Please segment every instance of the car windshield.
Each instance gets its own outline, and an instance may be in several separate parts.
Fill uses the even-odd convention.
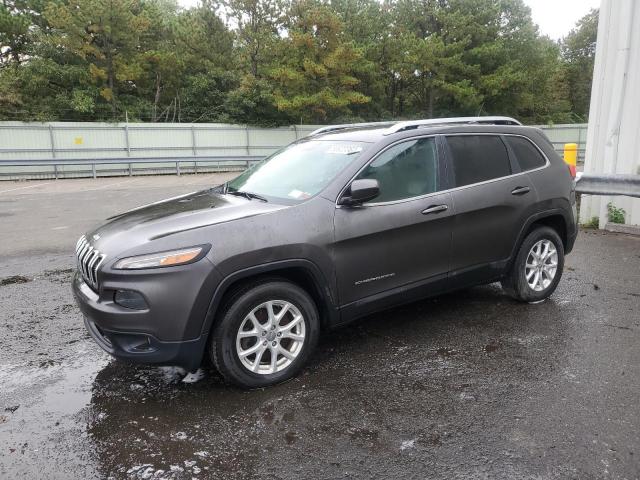
[[[283,199],[288,203],[296,203],[314,196],[327,186],[334,177],[351,162],[360,155],[366,144],[362,142],[309,140],[297,143],[288,146],[250,168],[227,184],[227,192],[232,193],[237,192],[254,195],[254,198],[272,199],[276,200]]]

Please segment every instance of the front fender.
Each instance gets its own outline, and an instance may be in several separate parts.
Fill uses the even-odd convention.
[[[202,335],[208,335],[212,328],[215,318],[224,296],[231,286],[240,281],[259,276],[281,272],[293,268],[303,269],[311,278],[317,291],[323,302],[323,306],[327,315],[326,322],[328,327],[339,323],[339,312],[337,308],[336,295],[324,273],[314,262],[304,259],[288,259],[261,264],[236,271],[226,276],[219,284],[212,297],[202,330]]]

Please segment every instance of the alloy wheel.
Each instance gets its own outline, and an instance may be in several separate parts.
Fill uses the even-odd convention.
[[[558,255],[556,247],[550,240],[542,239],[535,243],[527,256],[525,267],[525,278],[530,288],[535,291],[542,291],[549,287],[556,275],[558,264]]]
[[[305,338],[305,323],[303,315],[295,305],[287,301],[281,300],[271,300],[258,305],[249,312],[243,320],[236,336],[236,352],[243,366],[253,373],[262,374],[271,374],[279,372],[287,368],[297,357],[303,349]]]

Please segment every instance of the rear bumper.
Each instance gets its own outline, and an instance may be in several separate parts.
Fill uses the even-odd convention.
[[[200,366],[206,345],[207,332],[202,331],[213,288],[218,280],[217,273],[210,263],[200,262],[200,268],[192,268],[182,276],[178,270],[164,275],[159,272],[134,277],[125,273],[121,279],[112,274],[101,285],[99,294],[91,289],[78,273],[73,277],[72,288],[76,301],[85,319],[85,326],[92,337],[101,348],[114,357],[131,362],[164,365],[177,365],[192,371]],[[134,310],[115,303],[113,294],[120,289],[134,290],[144,296],[147,306],[145,310]]]

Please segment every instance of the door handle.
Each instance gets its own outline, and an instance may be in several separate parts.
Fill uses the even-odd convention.
[[[514,195],[523,195],[530,192],[530,187],[526,186],[522,187],[517,187],[511,191],[511,194]]]
[[[443,204],[444,205],[437,205],[431,206],[420,212],[424,215],[438,213],[446,211],[448,208],[448,206]]]

